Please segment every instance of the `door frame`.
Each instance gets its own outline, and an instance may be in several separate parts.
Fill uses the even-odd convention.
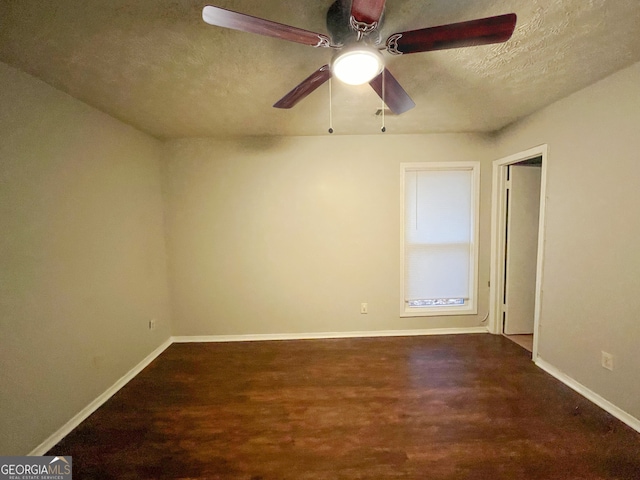
[[[507,167],[514,164],[538,157],[542,157],[542,164],[540,194],[540,207],[538,231],[538,249],[537,254],[535,296],[534,325],[532,361],[536,360],[538,356],[538,341],[540,329],[540,314],[542,298],[542,281],[545,244],[546,183],[547,179],[548,145],[544,144],[494,161],[492,171],[492,203],[491,226],[491,255],[489,317],[488,328],[489,332],[495,334],[502,334],[501,308],[504,289],[504,259],[506,220],[506,197]]]

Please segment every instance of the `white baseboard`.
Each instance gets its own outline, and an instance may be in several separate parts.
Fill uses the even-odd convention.
[[[203,336],[175,336],[168,339],[103,393],[28,454],[32,456],[41,456],[52,448],[103,404],[154,360],[173,343],[220,342],[264,341],[285,340],[327,339],[348,338],[387,337],[441,335],[454,334],[476,334],[488,333],[488,329],[484,327],[470,327],[466,328],[451,328],[407,330],[345,332],[327,332],[296,334],[227,335]],[[640,432],[640,420],[629,414],[570,377],[542,359],[538,356],[534,363],[540,368],[574,390],[636,431]]]
[[[78,413],[59,429],[28,454],[30,456],[41,456],[52,448],[81,423],[93,413],[126,384],[137,375],[156,358],[168,347],[173,343],[171,338],[169,338],[104,392]]]
[[[487,327],[467,327],[465,328],[450,328],[406,330],[365,331],[345,332],[328,332],[306,333],[280,334],[259,334],[237,335],[218,335],[196,336],[176,336],[172,337],[172,341],[176,343],[185,343],[230,342],[261,341],[294,340],[325,339],[354,338],[383,337],[421,336],[432,335],[463,334],[488,333]]]
[[[604,410],[636,431],[640,432],[640,420],[634,417],[602,397],[550,364],[538,357],[534,362],[537,366],[577,392]]]
[[[104,392],[78,413],[64,425],[45,440],[27,455],[31,456],[41,456],[52,448],[81,423],[93,413],[118,391],[137,375],[173,343],[258,341],[281,340],[324,339],[339,338],[408,336],[456,334],[488,333],[487,327],[472,327],[468,328],[451,328],[412,330],[373,331],[355,332],[332,332],[293,334],[234,335],[208,336],[178,336],[169,338]]]

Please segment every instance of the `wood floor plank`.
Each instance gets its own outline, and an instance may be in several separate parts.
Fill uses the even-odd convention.
[[[229,479],[233,480],[436,479],[576,479],[640,479],[640,435],[533,365],[529,353],[500,335],[459,335],[451,336],[193,344],[174,344],[47,454],[73,455],[74,479]]]

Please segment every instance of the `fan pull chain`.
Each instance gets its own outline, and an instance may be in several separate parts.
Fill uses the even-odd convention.
[[[382,124],[381,131],[382,133],[386,132],[385,121],[385,69],[383,69],[382,74],[382,107],[381,105],[382,113]]]
[[[329,79],[329,126],[328,133],[331,134],[334,132],[332,125],[332,85],[331,76]]]

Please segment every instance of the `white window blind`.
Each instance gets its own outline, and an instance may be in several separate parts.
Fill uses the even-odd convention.
[[[403,284],[403,313],[431,314],[458,313],[462,310],[475,309],[474,295],[475,283],[477,197],[477,164],[470,163],[465,165],[455,164],[405,164],[403,170],[404,179]]]

